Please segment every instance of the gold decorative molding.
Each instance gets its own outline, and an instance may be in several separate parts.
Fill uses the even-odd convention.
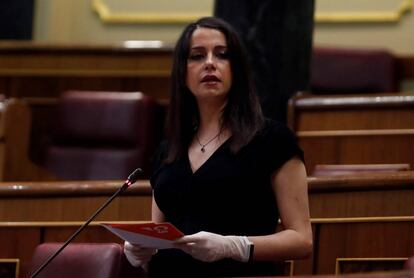
[[[186,24],[195,20],[201,17],[212,15],[211,11],[199,12],[159,12],[155,11],[145,12],[130,12],[114,11],[102,0],[91,0],[92,9],[98,14],[101,21],[106,23],[127,24],[131,24],[135,23],[140,24]],[[377,11],[373,10],[369,11],[315,11],[315,22],[320,23],[364,23],[387,22],[397,22],[401,20],[402,16],[412,10],[413,0],[402,0],[402,2],[395,7],[395,9],[387,11]]]
[[[146,24],[186,24],[196,20],[201,17],[208,16],[212,15],[207,11],[202,13],[194,12],[189,13],[187,12],[170,12],[166,13],[158,12],[113,12],[103,0],[92,0],[92,9],[97,12],[101,20],[106,23],[125,23],[129,24],[133,23]]]
[[[402,16],[412,10],[413,2],[412,0],[403,0],[394,10],[386,11],[334,11],[320,12],[316,11],[315,16],[315,22],[320,23],[356,23],[354,22],[363,23],[388,22],[397,22],[401,20]]]

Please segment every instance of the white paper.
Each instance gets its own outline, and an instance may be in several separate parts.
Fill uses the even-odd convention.
[[[133,244],[138,244],[144,247],[154,248],[159,249],[165,249],[174,248],[172,244],[173,241],[145,235],[116,228],[112,227],[109,225],[105,224],[101,224],[101,225],[124,240],[129,242]]]

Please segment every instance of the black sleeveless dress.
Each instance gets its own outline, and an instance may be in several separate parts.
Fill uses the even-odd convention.
[[[187,155],[173,164],[162,164],[163,157],[166,153],[167,143],[162,143],[155,160],[155,170],[150,180],[156,203],[165,216],[167,221],[172,223],[185,234],[192,234],[201,231],[206,231],[223,235],[243,235],[248,236],[272,234],[276,231],[279,215],[278,209],[271,183],[271,174],[290,159],[296,156],[303,160],[303,152],[299,147],[293,133],[284,124],[266,119],[264,129],[247,145],[235,154],[231,152],[229,147],[231,138],[224,142],[198,170],[193,173]],[[149,263],[149,273],[151,277],[211,277],[276,275],[280,274],[279,264],[270,262],[253,262],[243,263],[228,259],[210,263],[205,263],[194,259],[189,255],[177,249],[160,250]]]

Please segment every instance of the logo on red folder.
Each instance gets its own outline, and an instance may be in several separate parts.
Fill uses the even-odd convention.
[[[106,224],[114,228],[123,230],[148,236],[153,237],[159,238],[167,240],[174,240],[185,235],[180,231],[173,225],[170,223],[166,222],[164,223],[155,223],[133,224]]]

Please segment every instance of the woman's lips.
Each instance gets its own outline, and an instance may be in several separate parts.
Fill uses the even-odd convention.
[[[203,77],[201,81],[202,82],[212,83],[216,82],[220,82],[220,79],[214,75],[207,75]]]

